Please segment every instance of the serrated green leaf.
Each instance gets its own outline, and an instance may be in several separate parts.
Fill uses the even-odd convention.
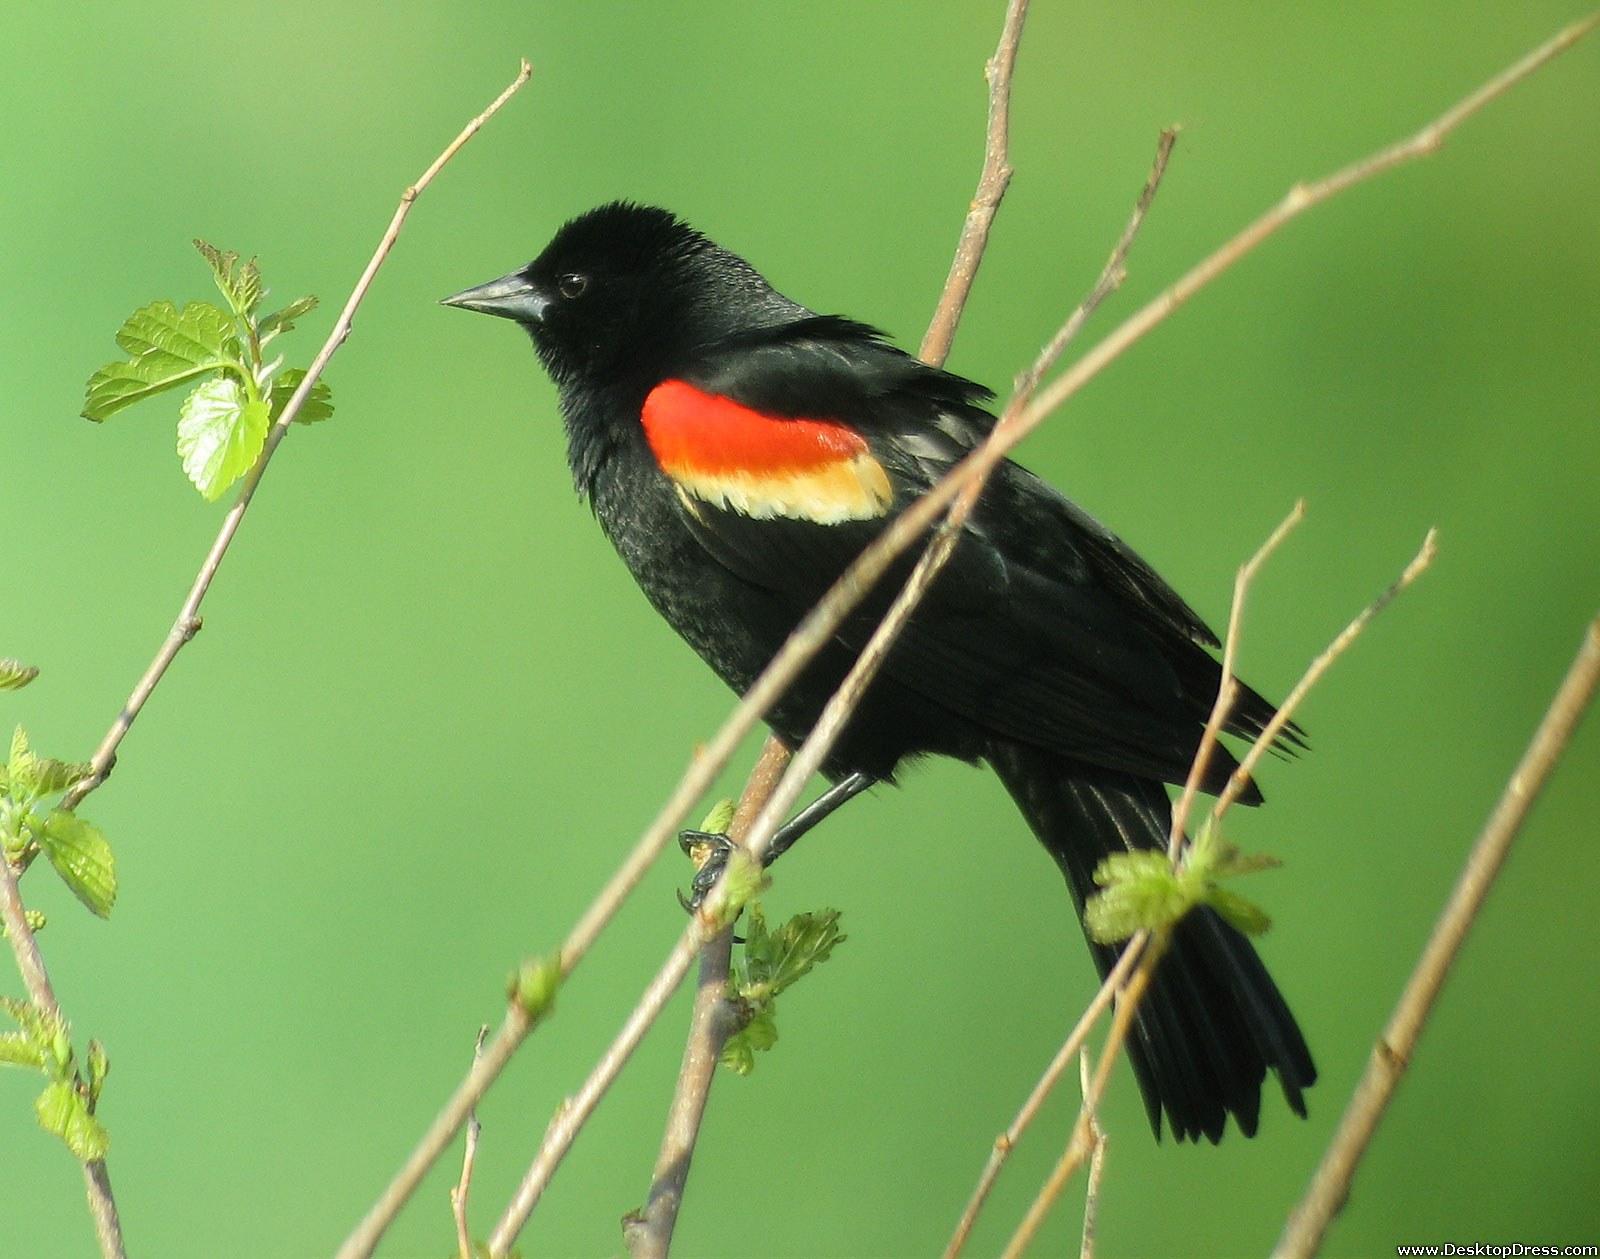
[[[191,302],[180,311],[172,302],[161,300],[133,312],[116,335],[117,344],[132,356],[131,361],[109,364],[94,373],[87,385],[84,416],[99,423],[130,404],[174,387],[208,371],[239,365],[231,339],[230,317],[208,302]]]
[[[314,296],[308,295],[297,299],[280,310],[262,317],[257,324],[259,334],[264,339],[270,336],[292,331],[295,325],[295,321],[316,308],[319,299]]]
[[[248,399],[241,385],[232,376],[219,376],[196,387],[183,404],[177,430],[177,448],[186,473],[205,498],[212,502],[254,465],[261,452],[270,423],[266,403]]]
[[[834,947],[846,938],[838,929],[839,910],[824,910],[796,915],[769,937],[763,962],[766,972],[765,983],[772,997],[776,997],[818,965],[828,960]]]
[[[51,758],[36,758],[34,768],[35,790],[42,796],[64,791],[74,783],[92,773],[92,765],[85,763],[70,763]]]
[[[70,889],[97,916],[108,917],[118,892],[114,857],[108,841],[96,826],[76,814],[57,808],[49,814],[37,837],[42,850]]]
[[[214,277],[225,295],[231,295],[232,283],[232,272],[239,256],[236,251],[223,251],[203,239],[195,238],[192,242],[211,267]]]
[[[13,658],[0,658],[0,690],[17,690],[29,685],[40,673],[37,667],[25,665]]]
[[[1270,929],[1272,920],[1258,905],[1226,888],[1214,887],[1209,890],[1204,899],[1207,904],[1238,930],[1249,935],[1259,935]]]
[[[240,271],[236,279],[235,290],[238,311],[248,317],[259,303],[262,295],[262,286],[259,266],[256,258],[251,258]]]
[[[234,310],[241,315],[248,316],[259,302],[262,292],[260,273],[257,260],[253,258],[238,269],[239,254],[233,250],[223,251],[198,238],[192,242],[210,266],[218,288]]]
[[[86,1162],[104,1158],[109,1148],[109,1137],[104,1127],[88,1110],[84,1100],[72,1085],[65,1081],[54,1081],[36,1099],[35,1107],[39,1122],[44,1129],[60,1137],[78,1160]]]
[[[319,377],[295,418],[296,423],[310,424],[323,421],[331,417],[333,410],[330,387]],[[297,368],[285,369],[275,380],[270,393],[271,417],[274,422],[279,418],[305,375],[305,370]]]
[[[12,1032],[0,1034],[0,1064],[42,1070],[44,1066],[44,1058],[41,1049],[22,1033]]]
[[[14,731],[9,750],[9,756],[6,768],[8,793],[15,797],[33,796],[37,791],[35,774],[37,761],[31,750],[25,728],[19,724]]]

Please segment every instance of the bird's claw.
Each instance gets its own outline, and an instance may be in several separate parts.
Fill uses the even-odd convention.
[[[691,914],[696,913],[725,869],[734,847],[733,843],[726,834],[687,829],[679,833],[679,846],[697,867],[691,882],[689,895],[678,894],[680,904]]]

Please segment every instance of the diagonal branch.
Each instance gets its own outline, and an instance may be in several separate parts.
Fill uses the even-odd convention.
[[[984,158],[979,183],[964,223],[936,311],[919,349],[919,358],[933,365],[942,366],[948,355],[986,247],[990,230],[1013,173],[1008,150],[1011,85],[1029,0],[1009,0],[997,49],[984,66],[989,98]]]
[[[1274,1259],[1309,1259],[1319,1251],[1331,1223],[1347,1199],[1354,1175],[1410,1062],[1423,1029],[1469,931],[1524,821],[1561,757],[1600,684],[1600,620],[1589,623],[1578,652],[1529,745],[1475,843],[1451,895],[1352,1096],[1340,1124],[1302,1200],[1292,1214],[1274,1253]]]

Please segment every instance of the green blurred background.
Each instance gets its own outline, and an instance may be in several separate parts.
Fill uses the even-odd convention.
[[[110,1046],[111,1172],[136,1255],[326,1255],[382,1186],[457,1078],[516,958],[557,943],[731,701],[647,607],[569,486],[552,391],[514,330],[437,307],[436,298],[525,262],[566,216],[615,195],[665,203],[751,259],[796,299],[873,321],[914,346],[933,304],[976,175],[998,2],[923,4],[89,4],[9,6],[0,50],[3,442],[0,508],[8,571],[0,650],[43,667],[42,680],[3,707],[55,755],[87,756],[161,638],[223,513],[190,490],[173,455],[174,397],[96,427],[78,418],[82,383],[134,306],[210,294],[191,236],[261,255],[276,296],[347,293],[406,184],[529,55],[536,79],[424,196],[332,372],[339,417],[288,441],[206,606],[206,629],[169,675],[87,812],[116,843],[123,898],[109,923],[90,920],[42,868],[24,889],[52,918],[42,944],[79,1034]],[[1304,1124],[1271,1095],[1259,1139],[1200,1149],[1153,1143],[1125,1069],[1111,1091],[1103,1256],[1262,1255],[1314,1165],[1471,840],[1600,601],[1600,44],[1591,40],[1473,122],[1436,159],[1366,186],[1290,228],[1114,367],[1022,451],[1024,460],[1120,529],[1213,621],[1224,620],[1233,570],[1300,494],[1311,515],[1257,589],[1242,664],[1250,680],[1276,693],[1439,525],[1437,569],[1378,625],[1304,709],[1315,754],[1266,770],[1269,809],[1237,818],[1233,837],[1287,861],[1254,886],[1278,920],[1264,947],[1323,1070]],[[842,907],[850,943],[783,1004],[779,1049],[716,1090],[679,1234],[682,1255],[927,1255],[942,1245],[989,1146],[1094,987],[1061,882],[990,775],[939,763],[852,807],[784,864],[769,909]],[[1283,192],[1419,124],[1575,16],[1568,4],[1094,5],[1037,0],[1018,70],[1012,149],[1018,170],[951,364],[1002,387],[1093,279],[1145,175],[1160,126],[1185,124],[1173,168],[1101,332]],[[1396,1242],[1600,1242],[1597,932],[1600,721],[1590,721],[1539,808],[1473,936],[1327,1253],[1385,1256]],[[676,856],[654,871],[487,1104],[474,1214],[486,1233],[560,1098],[576,1086],[682,924]],[[621,1251],[617,1218],[644,1197],[687,1010],[682,994],[577,1145],[523,1240],[527,1254],[602,1256]],[[32,1079],[0,1078],[5,1255],[90,1254],[77,1169],[31,1119]],[[1063,1095],[1018,1151],[975,1238],[975,1254],[995,1252],[1059,1151],[1074,1105]],[[447,1254],[453,1154],[395,1228],[385,1254]],[[1077,1194],[1069,1195],[1040,1254],[1076,1247]],[[288,345],[304,363],[333,316],[325,307]]]

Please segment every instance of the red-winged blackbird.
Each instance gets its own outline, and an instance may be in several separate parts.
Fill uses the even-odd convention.
[[[558,388],[575,482],[651,603],[728,684],[742,693],[854,555],[992,429],[985,388],[907,356],[860,322],[817,314],[779,294],[747,263],[660,209],[615,202],[574,218],[526,268],[445,300],[522,324]],[[1127,545],[1041,480],[1009,461],[990,480],[946,569],[915,613],[825,766],[839,799],[928,752],[990,763],[1065,876],[1081,916],[1097,863],[1110,853],[1164,846],[1171,806],[1163,784],[1184,781],[1219,682],[1215,635]],[[1250,942],[1208,908],[1185,917],[1138,1013],[1129,1053],[1158,1138],[1163,1109],[1175,1137],[1220,1139],[1230,1112],[1246,1136],[1255,1133],[1265,1069],[1275,1070],[1291,1109],[1300,1114],[1316,1070],[1294,1019]],[[771,728],[792,747],[805,737],[910,569],[903,560],[768,715]],[[1259,734],[1273,706],[1247,690],[1229,727],[1234,734]],[[1219,748],[1205,787],[1218,791],[1236,762]],[[1089,944],[1103,975],[1119,950]]]

